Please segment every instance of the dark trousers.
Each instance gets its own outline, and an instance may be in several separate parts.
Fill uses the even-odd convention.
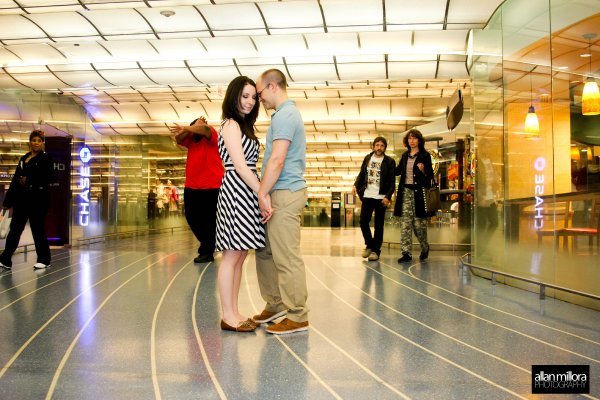
[[[34,241],[37,257],[37,262],[49,265],[51,260],[51,255],[47,238],[45,231],[44,223],[47,210],[47,205],[42,202],[36,203],[30,200],[25,200],[16,204],[13,208],[10,229],[6,239],[5,248],[3,252],[0,256],[0,262],[7,266],[12,266],[11,258],[19,244],[22,233],[28,220]]]
[[[384,221],[386,208],[382,203],[382,199],[374,199],[365,197],[362,201],[362,205],[360,217],[360,226],[365,243],[366,248],[371,249],[371,251],[380,254],[381,246],[383,241]],[[371,234],[370,223],[373,212],[375,213],[374,226],[374,236]]]
[[[198,250],[199,255],[213,255],[215,248],[216,222],[217,200],[220,189],[198,189],[184,188],[185,217],[194,235],[200,242],[200,246]]]

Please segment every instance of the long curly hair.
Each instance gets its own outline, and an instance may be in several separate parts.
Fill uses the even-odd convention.
[[[408,140],[411,136],[418,139],[418,147],[420,152],[424,152],[425,150],[425,140],[422,134],[419,130],[415,129],[410,129],[405,135],[403,139],[403,143],[405,147],[410,151],[410,147],[408,143]]]

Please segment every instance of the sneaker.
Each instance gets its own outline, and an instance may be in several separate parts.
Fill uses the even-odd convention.
[[[377,261],[379,259],[379,255],[377,253],[373,252],[371,252],[371,253],[368,257],[368,261]]]
[[[427,259],[428,257],[429,252],[429,248],[425,251],[423,251],[420,253],[419,260],[423,261]]]
[[[365,248],[362,253],[362,258],[365,258],[369,257],[372,252],[371,249],[367,248]]]
[[[302,322],[296,322],[286,318],[284,320],[276,324],[270,326],[265,330],[269,333],[278,335],[291,333],[303,331],[307,331],[309,325],[308,321]]]
[[[43,263],[38,262],[33,265],[34,270],[35,269],[44,269],[49,267],[50,265],[51,264],[47,264],[47,265]]]
[[[214,261],[214,257],[212,254],[209,254],[205,255],[200,255],[193,259],[194,263],[205,263]]]
[[[253,316],[252,319],[255,322],[260,324],[262,323],[266,323],[270,322],[287,314],[287,310],[285,310],[278,312],[272,312],[265,310],[263,310],[260,314]]]
[[[1,262],[0,263],[0,267],[8,270],[11,270],[11,266],[5,264]]]
[[[408,262],[412,260],[412,258],[410,254],[408,253],[402,253],[402,257],[398,259],[398,263]]]

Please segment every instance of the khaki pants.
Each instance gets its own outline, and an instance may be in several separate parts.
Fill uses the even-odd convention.
[[[272,312],[277,312],[288,309],[288,319],[297,322],[304,322],[308,320],[308,308],[306,307],[307,293],[305,266],[300,253],[300,221],[306,198],[306,189],[293,192],[286,190],[276,190],[271,193],[271,201],[274,212],[266,227],[266,247],[256,251],[257,276],[262,297],[267,303],[265,310]]]

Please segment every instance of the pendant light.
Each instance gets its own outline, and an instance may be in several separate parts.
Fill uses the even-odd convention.
[[[594,33],[583,34],[584,39],[588,39],[589,47],[588,53],[589,59],[589,75],[585,83],[583,90],[581,103],[582,107],[582,114],[585,116],[600,115],[600,92],[598,84],[592,77],[592,60],[591,39],[595,38],[598,35]]]
[[[532,102],[533,97],[532,86],[532,79],[531,75],[535,67],[529,72],[530,78],[530,106],[528,112],[526,116],[524,128],[525,132],[528,133],[537,135],[539,132],[539,121]]]

